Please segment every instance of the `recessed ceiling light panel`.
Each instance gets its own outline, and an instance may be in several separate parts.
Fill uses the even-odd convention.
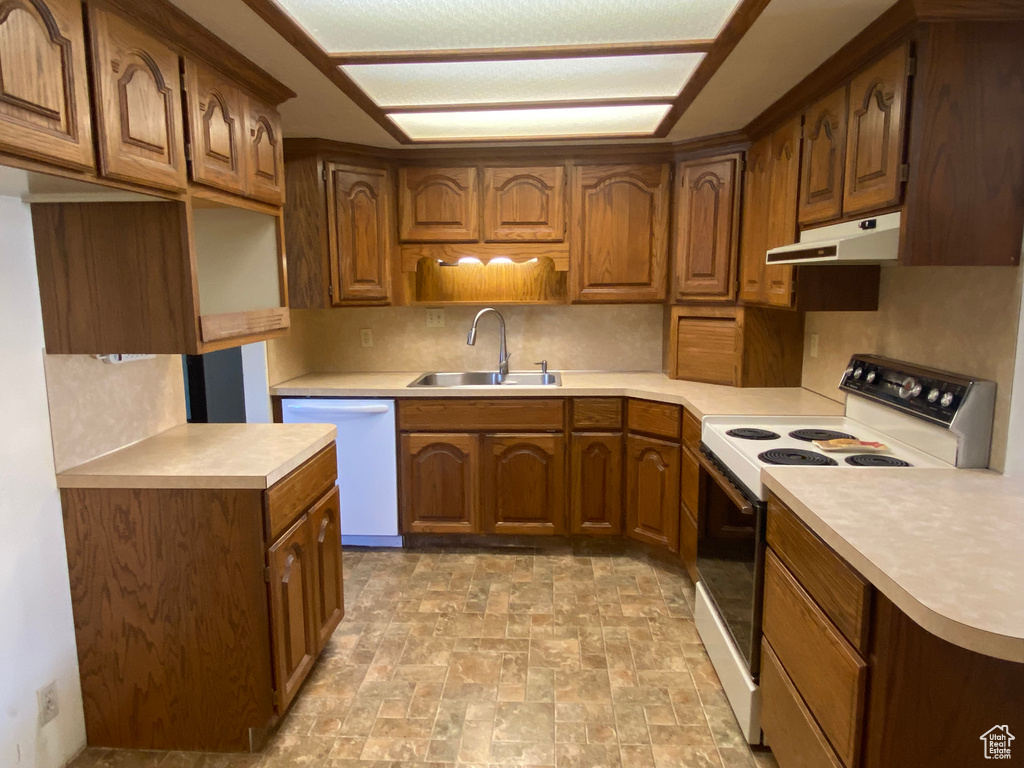
[[[737,5],[739,0],[529,0],[514,2],[503,0],[290,0],[277,1],[327,52],[358,52],[578,45],[706,39],[715,38]]]
[[[705,55],[698,53],[528,60],[346,65],[341,68],[369,97],[382,107],[426,106],[452,104],[475,104],[633,98],[675,98]]]
[[[545,138],[595,136],[644,136],[652,133],[670,108],[670,104],[655,105],[606,106],[473,111],[396,113],[388,115],[411,139],[422,141],[514,138]]]

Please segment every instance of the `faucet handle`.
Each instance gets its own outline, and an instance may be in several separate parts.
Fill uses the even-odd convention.
[[[548,370],[548,362],[546,359],[541,361],[535,362],[534,365],[540,365],[542,369],[542,374],[546,374]]]

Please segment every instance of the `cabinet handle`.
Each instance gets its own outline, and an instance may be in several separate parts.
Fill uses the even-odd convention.
[[[315,405],[303,404],[289,404],[285,406],[285,410],[296,412],[306,412],[342,414],[382,414],[388,412],[389,406],[384,404],[378,405],[347,405],[319,404]]]
[[[753,504],[748,500],[744,496],[728,478],[725,474],[720,471],[710,460],[701,453],[697,453],[696,457],[703,470],[707,472],[715,483],[722,489],[743,515],[751,517],[754,513]]]
[[[321,522],[320,529],[318,535],[318,543],[322,544],[324,542],[327,528],[330,522],[330,517],[325,516]]]
[[[289,583],[292,566],[296,559],[295,554],[290,553],[286,559],[284,567],[282,570],[282,575],[281,582],[285,584]]]

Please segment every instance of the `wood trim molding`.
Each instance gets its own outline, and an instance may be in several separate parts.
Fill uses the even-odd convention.
[[[505,47],[466,49],[436,49],[409,51],[333,53],[327,55],[335,65],[386,64],[442,62],[465,62],[578,58],[682,53],[705,53],[711,50],[716,41],[708,39],[605,44]]]
[[[672,107],[663,119],[654,135],[660,138],[666,137],[682,115],[691,105],[768,5],[769,0],[742,0],[738,6],[676,99]]]
[[[1013,20],[1024,20],[1024,2],[1020,0],[912,0],[913,5],[918,19],[922,21],[960,20],[984,21]]]

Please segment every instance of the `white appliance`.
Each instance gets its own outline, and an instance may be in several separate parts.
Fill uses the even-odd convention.
[[[282,419],[284,423],[318,423],[333,424],[337,429],[338,486],[340,491],[342,544],[352,546],[383,546],[400,547],[403,542],[398,530],[397,473],[395,402],[390,400],[310,399],[297,398],[282,400]]]
[[[765,512],[768,493],[761,479],[762,469],[772,466],[818,467],[826,484],[833,469],[844,468],[868,472],[877,467],[891,467],[912,473],[916,468],[987,467],[994,414],[995,383],[868,355],[854,355],[839,385],[848,395],[844,417],[710,416],[703,418],[700,466],[703,505],[714,495],[715,515],[700,509],[707,526],[697,550],[698,577],[695,624],[746,738],[752,743],[760,742],[760,700],[758,684],[765,547]],[[886,449],[878,452],[825,453],[813,441],[846,438],[885,444]]]
[[[871,218],[831,225],[802,231],[798,243],[774,248],[767,252],[766,264],[858,264],[895,263],[898,256],[900,234],[901,214],[896,212]]]

